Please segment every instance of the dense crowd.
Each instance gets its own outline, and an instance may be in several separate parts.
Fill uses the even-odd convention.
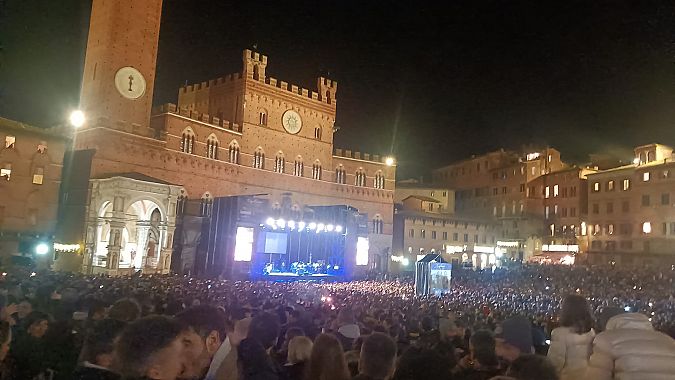
[[[671,268],[649,269],[536,265],[490,271],[454,270],[451,291],[443,296],[416,296],[411,281],[361,281],[337,283],[280,283],[223,281],[174,276],[103,277],[49,272],[3,274],[0,283],[0,354],[2,379],[176,379],[303,380],[522,379],[675,379],[675,271]]]

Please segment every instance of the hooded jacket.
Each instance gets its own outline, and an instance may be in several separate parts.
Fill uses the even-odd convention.
[[[654,330],[647,316],[637,313],[628,313],[612,317],[607,323],[605,331],[597,335],[593,342],[593,352],[590,358],[585,379],[590,380],[606,380],[610,379],[623,380],[675,380],[675,340],[664,334]]]
[[[577,334],[572,327],[560,327],[553,330],[551,334],[551,344],[548,353],[548,357],[554,365],[560,375],[561,380],[578,380],[585,374],[592,349],[592,343],[595,336],[594,329],[582,334]]]

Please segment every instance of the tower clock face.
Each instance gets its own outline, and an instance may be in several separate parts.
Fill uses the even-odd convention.
[[[128,66],[118,70],[115,76],[115,84],[118,91],[123,97],[130,99],[137,99],[143,95],[146,89],[146,81],[142,74],[135,68]]]
[[[299,114],[292,110],[287,110],[282,117],[282,124],[284,128],[288,133],[293,134],[297,134],[301,130],[302,124],[302,120]]]

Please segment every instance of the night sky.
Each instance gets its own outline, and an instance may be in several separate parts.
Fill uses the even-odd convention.
[[[315,88],[317,75],[328,75],[339,82],[336,146],[375,153],[392,153],[399,159],[399,178],[427,174],[429,168],[502,147],[518,148],[525,144],[547,144],[561,150],[566,160],[583,162],[589,153],[607,150],[629,155],[629,147],[652,142],[675,144],[675,3],[642,1],[466,1],[429,2],[339,1],[236,1],[164,0],[154,104],[176,101],[179,85],[202,81],[241,70],[241,50],[257,45],[258,51],[269,56],[268,75],[308,88]],[[89,4],[83,0],[0,0],[0,41],[2,48],[0,72],[0,115],[41,126],[59,122],[77,105],[88,23]]]

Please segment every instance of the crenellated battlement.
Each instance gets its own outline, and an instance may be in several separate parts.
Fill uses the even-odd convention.
[[[337,147],[334,151],[333,157],[340,158],[356,159],[357,160],[368,161],[374,163],[382,164],[386,164],[386,157],[377,154],[363,153],[358,151],[344,150]]]
[[[238,80],[242,78],[241,73],[235,73],[222,77],[220,77],[199,83],[185,85],[180,87],[180,93],[187,93],[196,91],[225,84],[229,82],[233,82]]]
[[[187,107],[178,107],[177,105],[170,103],[169,103],[158,106],[152,108],[152,116],[168,113],[177,115],[203,123],[209,124],[218,127],[240,133],[242,130],[240,125],[236,123],[203,113],[188,109]]]
[[[246,49],[243,53],[243,71],[240,73],[236,73],[199,83],[185,85],[180,88],[180,93],[184,94],[202,90],[236,81],[243,78],[263,83],[279,89],[293,93],[295,95],[335,106],[336,104],[337,81],[322,77],[318,78],[316,91],[300,87],[296,85],[271,77],[267,77],[265,73],[268,59],[265,55]]]

